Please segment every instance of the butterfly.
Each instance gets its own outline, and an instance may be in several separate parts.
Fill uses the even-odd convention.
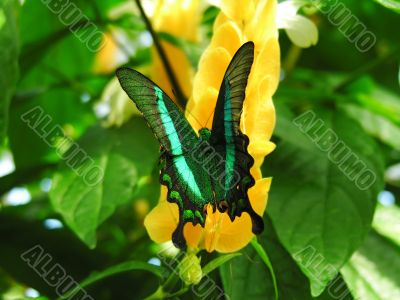
[[[123,89],[139,109],[161,145],[160,168],[160,182],[168,188],[167,201],[171,203],[176,203],[179,209],[179,222],[171,237],[175,246],[181,249],[186,249],[186,241],[183,234],[183,230],[186,223],[190,222],[194,225],[199,224],[204,228],[207,216],[207,208],[210,204],[214,213],[217,209],[222,213],[227,213],[232,222],[244,212],[250,215],[252,222],[252,232],[257,235],[263,231],[264,226],[262,217],[257,214],[252,207],[248,197],[248,189],[256,183],[249,170],[255,162],[248,152],[249,138],[240,131],[240,121],[248,78],[254,59],[254,42],[247,42],[238,49],[231,61],[223,78],[216,104],[211,130],[207,128],[201,128],[197,134],[179,109],[167,94],[163,91],[152,81],[137,71],[127,68],[118,68],[116,74]]]

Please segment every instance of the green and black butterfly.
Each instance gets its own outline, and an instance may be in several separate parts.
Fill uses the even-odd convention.
[[[247,42],[239,48],[229,65],[223,79],[220,89],[215,110],[211,131],[207,128],[202,128],[197,135],[182,113],[170,98],[152,81],[137,71],[127,68],[119,68],[116,73],[122,87],[127,94],[134,102],[142,113],[161,145],[160,172],[160,182],[168,188],[167,201],[178,204],[179,210],[179,223],[172,236],[172,242],[181,249],[186,249],[186,242],[183,235],[183,228],[186,223],[200,224],[204,227],[207,214],[206,208],[210,204],[214,211],[218,209],[222,213],[226,212],[232,221],[244,212],[248,213],[252,220],[252,232],[259,235],[263,230],[263,220],[252,208],[247,195],[248,189],[256,183],[250,173],[250,169],[254,161],[247,151],[249,140],[247,136],[240,131],[240,120],[248,77],[254,58],[254,42]]]

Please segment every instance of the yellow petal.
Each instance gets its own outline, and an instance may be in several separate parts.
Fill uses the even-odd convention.
[[[253,166],[250,170],[250,172],[254,179],[257,180],[262,178],[262,173],[260,168],[261,164],[256,162],[258,161],[256,159]]]
[[[249,189],[248,193],[251,204],[255,212],[260,215],[263,215],[264,212],[267,204],[267,198],[271,183],[272,179],[270,178],[263,178],[261,179],[256,181],[256,183],[253,187]]]
[[[172,69],[175,75],[180,86],[185,96],[188,98],[192,91],[191,79],[193,75],[193,71],[185,53],[182,50],[171,44],[166,42],[161,42],[162,45],[167,57],[172,64]],[[173,99],[175,98],[167,73],[162,62],[155,49],[152,50],[153,54],[152,79],[156,83]]]
[[[214,22],[213,27],[213,32],[216,32],[218,28],[224,24],[225,22],[229,21],[229,18],[221,11],[217,16]]]
[[[232,57],[227,50],[222,47],[218,47],[216,48],[211,48],[205,51],[199,62],[198,75],[195,79],[194,82],[193,96],[196,98],[197,95],[201,95],[208,87],[212,87],[219,90],[224,74],[229,63]]]
[[[208,211],[208,213],[205,230],[204,248],[209,252],[216,251],[224,253],[237,251],[247,245],[253,237],[251,218],[247,213],[243,213],[240,217],[235,218],[235,222],[232,222],[226,213],[221,214],[220,212],[212,213],[211,207]],[[271,179],[267,178],[256,181],[256,185],[249,190],[249,197],[253,208],[258,214],[262,216],[266,206],[267,200],[267,194],[269,190]]]
[[[246,124],[247,130],[247,134],[249,135],[250,139],[253,138],[253,140],[268,140],[271,138],[273,129],[275,125],[275,109],[271,101],[267,102],[264,101],[258,105],[258,109],[254,107],[249,108],[249,112],[252,113],[253,119],[253,124],[252,128],[249,124]]]
[[[254,15],[250,19],[248,25],[245,27],[244,32],[248,39],[253,41],[257,45],[261,45],[267,40],[273,37],[276,38],[278,33],[276,27],[276,8],[277,4],[276,1],[266,0],[260,0],[255,10]]]
[[[172,235],[178,224],[179,220],[179,213],[178,206],[174,203],[170,203],[166,201],[167,193],[167,189],[165,186],[161,186],[160,199],[158,204],[146,217],[144,221],[144,225],[151,239],[157,243],[163,243],[172,240]],[[189,248],[197,249],[203,230],[200,225],[193,226],[190,222],[184,226],[184,236]]]
[[[152,19],[155,30],[161,32],[165,32],[184,39],[185,40],[195,42],[198,40],[198,28],[200,21],[200,5],[199,0],[179,0],[175,1],[158,1],[156,5],[155,11]],[[161,41],[161,44],[167,57],[171,63],[172,69],[177,80],[185,96],[189,98],[192,91],[192,83],[193,71],[189,61],[185,53],[179,48],[165,41]],[[170,82],[162,62],[157,52],[153,49],[153,54],[152,79],[173,99],[175,99]]]
[[[216,48],[222,46],[227,50],[232,57],[243,43],[242,40],[242,35],[239,28],[235,23],[231,21],[227,21],[217,28],[213,36],[210,47]]]
[[[279,45],[276,39],[270,39],[265,42],[263,46],[257,54],[255,58],[254,66],[252,69],[249,79],[250,88],[252,87],[251,85],[256,83],[261,80],[265,81],[263,85],[259,85],[260,95],[263,99],[267,99],[271,97],[275,92],[279,82],[280,74],[280,52]]]
[[[220,232],[213,232],[208,235],[205,240],[205,249],[210,252],[215,250],[222,253],[234,252],[239,250],[248,244],[254,235],[251,229],[251,218],[247,213],[243,213],[241,217],[236,217],[235,221],[231,223],[231,221],[226,213],[222,214],[218,213],[219,214],[215,217],[220,223]]]
[[[254,11],[254,4],[253,0],[234,0],[236,1],[228,0],[221,0],[220,5],[221,10],[227,17],[236,21],[236,22],[240,22],[242,20],[247,20]]]
[[[161,0],[157,2],[156,8],[153,17],[153,27],[158,31],[163,31],[183,38],[190,41],[196,41],[198,38],[198,26],[201,16],[199,8],[199,0],[186,0],[164,1]]]
[[[157,243],[161,243],[166,242],[171,240],[172,234],[176,227],[178,223],[178,208],[176,204],[172,204],[165,201],[160,201],[156,207],[145,217],[144,224],[146,229],[151,239]]]
[[[188,248],[195,249],[197,249],[201,239],[204,232],[204,229],[198,224],[195,226],[192,225],[192,223],[187,223],[184,228],[184,236],[188,246]]]
[[[102,43],[104,46],[96,55],[94,66],[94,72],[97,73],[104,74],[111,73],[115,68],[117,64],[116,57],[117,57],[116,53],[118,48],[110,32],[108,32],[103,35],[103,39]]]
[[[210,128],[212,123],[214,113],[215,105],[216,100],[218,96],[218,90],[209,86],[199,97],[199,102],[202,105],[194,105],[197,104],[193,101],[189,101],[186,111],[186,116],[189,122],[192,126],[195,131],[198,132],[198,130],[205,127]]]

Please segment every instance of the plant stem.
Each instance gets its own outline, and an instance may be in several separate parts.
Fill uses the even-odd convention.
[[[292,44],[283,62],[282,67],[286,73],[286,76],[290,76],[289,75],[293,70],[297,63],[300,57],[302,52],[302,48],[299,47],[293,44]]]
[[[172,292],[172,291],[176,284],[179,280],[179,276],[178,272],[174,269],[172,269],[172,271],[169,276],[165,281],[154,293],[144,299],[146,300],[150,300],[163,299],[167,297],[170,297],[170,295],[176,295],[182,293],[182,292],[185,288],[182,289],[176,292],[177,293]]]
[[[142,6],[140,0],[135,0],[140,12],[148,30],[153,38],[154,44],[163,64],[166,71],[171,84],[176,96],[178,104],[184,109],[186,105],[186,98],[182,91],[166,54],[160,42],[159,41],[158,37],[153,28],[150,21],[146,15]]]
[[[169,293],[170,289],[171,291],[179,279],[178,273],[173,270],[172,272],[164,283],[163,285],[159,286],[159,287],[154,293],[144,299],[147,300],[152,300],[163,299],[170,295],[176,294],[174,293]],[[177,292],[178,293],[182,292],[181,291],[181,290]]]
[[[269,270],[272,278],[275,294],[275,300],[278,300],[279,296],[277,282],[274,270],[271,262],[267,254],[267,253],[262,246],[258,243],[257,238],[258,237],[254,237],[251,241],[251,244],[257,253],[265,264]]]
[[[400,50],[400,46],[398,46],[389,51],[384,55],[370,62],[363,65],[358,69],[353,72],[345,79],[337,85],[334,89],[334,91],[339,92],[343,90],[344,88],[357,79],[363,74],[375,68],[381,64],[399,55]]]
[[[177,273],[175,270],[175,268],[162,286],[163,291],[165,292],[169,292],[174,288],[176,284],[179,279],[178,271]]]

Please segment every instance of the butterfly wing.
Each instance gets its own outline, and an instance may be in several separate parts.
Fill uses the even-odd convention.
[[[171,155],[181,155],[193,147],[197,140],[197,136],[194,131],[181,112],[171,99],[152,81],[140,73],[132,69],[126,68],[121,68],[116,71],[116,74],[122,87],[129,97],[133,101],[144,116],[149,126],[159,141],[164,150]]]
[[[210,178],[204,169],[198,154],[201,150],[202,144],[186,119],[173,102],[158,86],[145,76],[134,70],[126,68],[117,69],[117,75],[122,87],[143,114],[149,126],[159,141],[163,149],[160,161],[160,182],[168,187],[167,201],[177,204],[179,209],[179,223],[172,236],[172,240],[177,247],[184,249],[187,245],[183,235],[184,224],[189,223],[205,225],[205,207],[213,198]]]
[[[204,167],[201,160],[196,159],[197,155],[196,152],[201,151],[198,146],[192,149],[194,150],[187,154],[173,157],[163,154],[161,157],[161,172],[160,177],[161,183],[167,186],[168,190],[167,198],[169,202],[176,203],[179,209],[179,222],[172,236],[172,241],[179,249],[186,249],[186,242],[183,233],[183,229],[186,223],[199,224],[204,227],[206,218],[206,211],[207,205],[214,200],[210,178]]]
[[[223,174],[217,178],[213,178],[213,185],[216,196],[217,209],[222,212],[227,211],[232,221],[243,212],[247,212],[250,216],[252,220],[252,231],[257,234],[263,231],[263,220],[253,209],[249,201],[247,193],[248,189],[254,185],[254,180],[250,173],[250,169],[254,162],[253,158],[249,154],[247,150],[249,140],[247,136],[240,131],[240,121],[248,78],[254,58],[254,44],[251,42],[247,42],[239,48],[228,67],[223,79],[219,93],[213,120],[210,141],[211,144],[222,158],[219,162],[215,162],[215,170],[214,174]]]

